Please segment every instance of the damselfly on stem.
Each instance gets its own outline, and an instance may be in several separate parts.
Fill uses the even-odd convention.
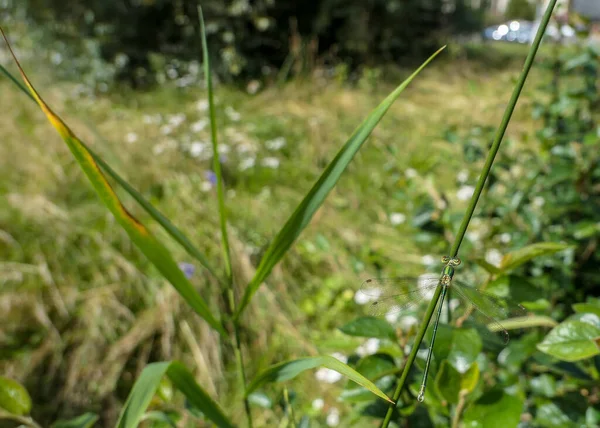
[[[499,335],[502,343],[506,345],[509,340],[509,334],[499,321],[511,317],[521,317],[527,314],[522,306],[509,303],[504,299],[485,292],[453,279],[456,266],[460,265],[460,259],[445,256],[441,259],[445,265],[440,277],[370,279],[364,282],[359,292],[371,301],[369,312],[373,316],[390,315],[414,308],[431,297],[437,287],[443,287],[436,312],[432,335],[427,354],[424,372],[418,399],[423,402],[434,345],[444,301],[450,288],[453,290],[453,295],[457,296],[464,305],[462,315],[459,319],[473,318],[478,322],[485,325],[489,332]]]

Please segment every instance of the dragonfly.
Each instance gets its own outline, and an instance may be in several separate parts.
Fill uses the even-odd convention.
[[[513,317],[522,317],[526,315],[524,306],[511,304],[504,299],[478,289],[454,279],[455,267],[461,264],[460,258],[444,256],[441,262],[445,264],[440,277],[400,278],[378,279],[368,279],[362,285],[359,291],[371,302],[369,306],[369,313],[374,316],[391,315],[413,309],[431,298],[438,287],[442,287],[435,318],[431,340],[427,353],[426,362],[419,394],[417,398],[419,402],[423,402],[436,335],[442,311],[444,300],[451,289],[464,305],[465,310],[461,319],[473,318],[478,322],[485,325],[491,334],[498,335],[505,346],[509,340],[509,334],[498,320]]]

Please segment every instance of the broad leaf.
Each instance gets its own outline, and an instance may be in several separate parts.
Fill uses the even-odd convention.
[[[300,204],[274,239],[262,258],[254,276],[245,291],[236,313],[236,319],[243,312],[262,283],[285,254],[299,235],[306,227],[329,193],[336,184],[347,167],[380,120],[405,88],[418,74],[421,70],[441,52],[443,48],[435,53],[427,60],[410,76],[400,85],[374,110],[356,130],[331,162]]]
[[[481,338],[475,329],[471,328],[455,328],[441,323],[439,326],[434,348],[434,358],[439,362],[446,360],[460,372],[466,371],[476,359],[483,347]]]
[[[465,373],[461,373],[454,368],[446,359],[442,363],[435,380],[436,388],[440,397],[449,403],[454,404],[458,403],[461,394],[469,393],[473,391],[479,379],[480,371],[477,362],[473,363],[469,369]]]
[[[586,303],[577,303],[572,306],[575,311],[579,313],[592,313],[600,316],[600,299],[589,298]]]
[[[395,330],[389,323],[382,319],[371,317],[359,317],[348,323],[340,328],[341,331],[346,334],[352,336],[366,337],[383,338],[395,339],[396,335]]]
[[[26,388],[16,381],[6,377],[0,376],[0,409],[4,409],[11,414],[19,416],[29,414],[32,405],[31,398]]]
[[[182,392],[190,403],[202,412],[207,419],[213,422],[218,426],[227,428],[234,427],[216,402],[197,384],[192,374],[180,362],[162,362],[160,363],[153,363],[146,366],[135,383],[122,410],[117,424],[117,428],[130,428],[137,427],[144,415],[164,375],[167,374],[175,387]]]
[[[97,414],[89,412],[69,420],[61,420],[54,422],[51,426],[51,428],[92,428],[99,418]]]
[[[540,351],[565,361],[577,361],[583,359],[592,357],[600,354],[600,328],[591,324],[585,322],[573,320],[574,321],[566,321],[560,324],[551,331],[537,347]]]
[[[378,354],[370,355],[363,358],[356,364],[356,371],[375,383],[377,387],[384,391],[392,387],[397,380],[396,375],[400,370],[396,365],[393,358],[390,355],[379,353]],[[358,402],[371,401],[373,397],[371,392],[361,386],[349,383],[339,397],[346,402]]]
[[[468,407],[463,416],[464,428],[502,428],[517,427],[523,407],[523,400],[517,397],[508,394],[500,390],[493,390],[485,394],[474,403]]]
[[[500,270],[505,272],[513,269],[537,257],[553,254],[569,247],[567,244],[555,243],[536,243],[509,253],[504,256],[500,265]]]
[[[376,395],[391,403],[393,403],[375,384],[353,369],[335,358],[330,356],[321,356],[317,357],[306,357],[277,364],[258,374],[246,389],[246,396],[267,382],[280,382],[292,379],[305,371],[319,367],[324,367],[335,371],[343,375],[349,379],[364,387]]]
[[[119,199],[91,154],[87,149],[60,117],[55,114],[39,95],[28,79],[11,49],[8,45],[11,52],[26,85],[40,107],[67,145],[102,201],[112,213],[117,221],[125,230],[130,238],[162,274],[168,280],[191,307],[215,329],[224,335],[226,334],[219,322],[210,311],[205,301],[196,291],[175,262],[166,247],[159,242],[147,228],[128,212]],[[7,44],[8,41],[2,32]]]

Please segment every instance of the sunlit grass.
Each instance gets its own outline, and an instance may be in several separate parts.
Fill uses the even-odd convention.
[[[0,300],[10,310],[5,340],[15,342],[15,349],[38,349],[9,355],[10,360],[0,362],[1,371],[41,382],[29,390],[49,400],[58,395],[55,388],[41,386],[51,380],[62,393],[61,401],[85,408],[92,394],[108,394],[118,382],[117,393],[123,395],[153,352],[163,359],[175,357],[209,365],[213,384],[223,383],[221,357],[210,343],[217,340],[181,303],[119,229],[112,227],[112,217],[100,206],[60,139],[50,132],[36,108],[5,81],[0,81],[3,111],[0,129],[1,204],[8,209],[0,211],[0,259],[20,263],[0,271],[4,288]],[[251,310],[254,321],[245,333],[254,346],[246,351],[255,367],[264,367],[286,355],[308,354],[340,350],[334,330],[352,303],[352,290],[380,264],[387,275],[417,273],[422,270],[422,257],[432,252],[414,244],[415,229],[409,226],[414,207],[405,170],[412,168],[424,183],[435,173],[434,192],[445,192],[456,205],[457,173],[466,168],[455,148],[442,138],[452,124],[466,130],[475,124],[497,124],[517,72],[488,70],[485,75],[460,63],[426,71],[403,95],[403,102],[394,105],[299,241],[273,273],[271,290],[262,290]],[[224,165],[234,266],[240,285],[248,281],[265,246],[356,125],[393,86],[393,81],[372,90],[349,88],[318,80],[268,89],[254,96],[220,87],[217,96],[222,145],[229,146]],[[202,92],[164,88],[145,94],[127,93],[81,102],[66,98],[73,86],[66,84],[52,88],[47,97],[84,138],[168,217],[204,247],[208,256],[217,263],[220,254],[216,200],[209,175],[211,164],[197,144],[209,142]],[[529,85],[508,133],[517,140],[533,128],[527,103],[534,86]],[[200,359],[178,327],[185,316],[203,353]],[[192,281],[203,289],[211,287],[211,280],[198,270]],[[295,385],[329,393],[313,380],[300,380]],[[92,122],[108,141],[102,143],[85,125]],[[407,222],[393,225],[389,218],[394,213],[406,214]],[[182,250],[170,246],[178,260],[191,262]],[[33,370],[47,374],[43,377],[27,376]],[[23,323],[22,313],[34,314]],[[86,364],[75,363],[85,354]]]

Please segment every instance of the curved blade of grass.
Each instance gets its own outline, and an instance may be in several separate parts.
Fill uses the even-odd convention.
[[[99,156],[94,151],[81,141],[82,146],[86,149],[102,169],[124,189],[177,243],[178,243],[185,249],[188,254],[197,260],[217,279],[221,281],[215,270],[210,264],[206,258],[177,227],[137,191]],[[38,103],[26,87],[21,83],[4,67],[0,63],[0,71],[7,77],[25,94],[34,102]],[[91,130],[100,138],[102,138],[95,130]]]
[[[227,230],[227,221],[224,198],[224,186],[218,148],[218,142],[216,118],[213,92],[212,85],[212,77],[203,14],[200,6],[198,6],[198,11],[200,24],[203,55],[204,78],[208,97],[210,128],[211,126],[211,138],[213,153],[213,167],[217,182],[217,193],[222,241],[222,246],[225,264],[226,274],[229,284],[232,285],[232,273],[230,249]]]
[[[261,260],[254,277],[246,289],[236,313],[236,320],[249,303],[261,284],[271,272],[272,268],[276,265],[289,249],[295,240],[308,224],[337,182],[348,165],[384,115],[408,84],[446,47],[442,47],[428,59],[424,63],[377,106],[354,132],[323,173],[274,239]]]
[[[234,426],[229,420],[220,407],[196,382],[193,376],[182,363],[176,361],[168,362],[153,363],[146,366],[135,383],[121,411],[117,424],[117,428],[130,428],[137,427],[150,403],[165,373],[169,377],[175,387],[183,393],[189,402],[201,411],[205,416],[219,427],[230,428]]]
[[[112,213],[117,221],[125,230],[135,244],[173,286],[189,305],[216,330],[222,334],[226,334],[219,322],[210,311],[205,301],[196,291],[175,262],[170,253],[151,233],[148,229],[127,211],[106,179],[90,152],[63,121],[50,108],[42,99],[34,88],[21,67],[4,33],[0,27],[1,32],[18,67],[22,77],[30,92],[50,122],[56,129],[67,145],[102,201]]]
[[[365,388],[381,398],[393,404],[393,401],[373,383],[352,368],[331,356],[320,356],[316,357],[305,357],[281,363],[274,365],[257,375],[255,379],[251,382],[246,391],[247,396],[262,385],[268,382],[282,382],[294,378],[304,371],[320,367],[328,368],[341,374]]]

